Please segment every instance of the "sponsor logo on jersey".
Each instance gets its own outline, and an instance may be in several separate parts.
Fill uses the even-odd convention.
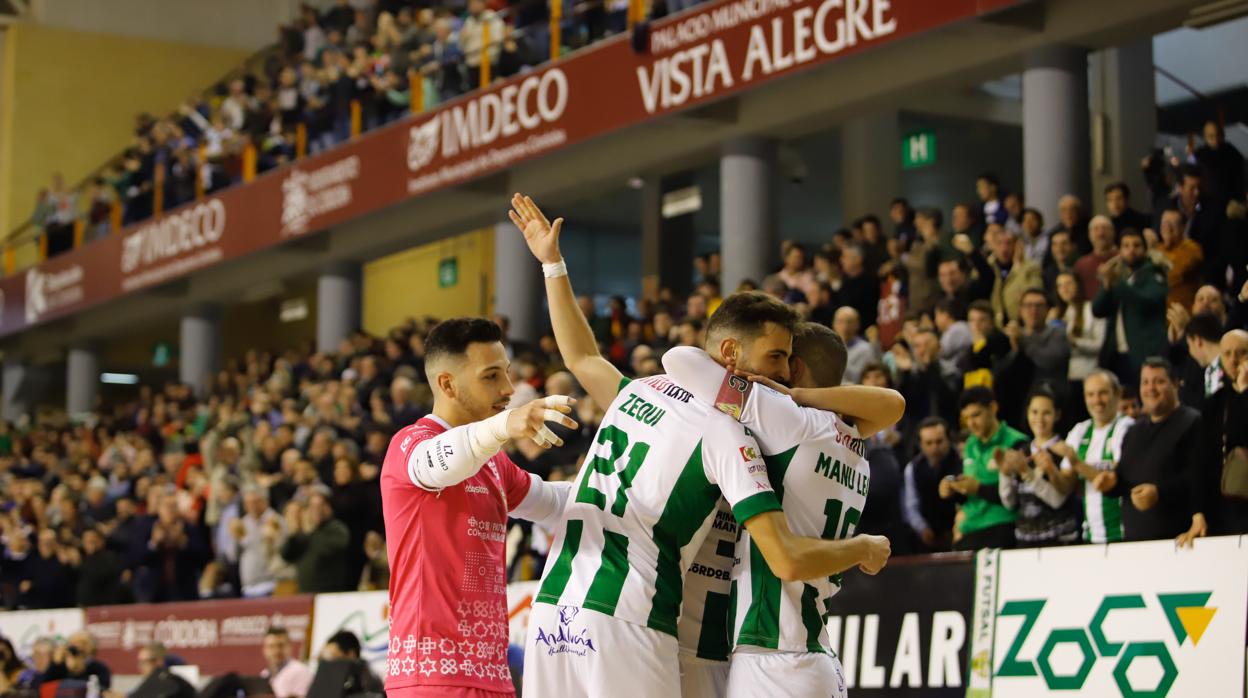
[[[406,454],[408,450],[412,444],[414,437],[409,434],[403,440],[400,445],[400,451]]]
[[[480,485],[467,485],[464,487],[464,491],[469,494],[489,494],[488,488],[484,486]]]
[[[557,654],[572,654],[583,657],[592,652],[597,652],[596,644],[585,628],[575,629],[572,626],[581,609],[577,607],[565,606],[558,606],[559,618],[558,628],[551,630],[538,626],[536,636],[536,644],[544,647],[550,656]]]

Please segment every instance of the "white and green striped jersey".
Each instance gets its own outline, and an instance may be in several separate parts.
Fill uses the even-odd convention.
[[[1133,418],[1119,415],[1107,425],[1097,429],[1091,419],[1078,423],[1070,432],[1066,441],[1086,464],[1099,470],[1113,470],[1121,458],[1124,436],[1134,423]],[[1084,540],[1091,543],[1104,543],[1121,541],[1123,537],[1121,514],[1121,498],[1107,496],[1097,491],[1091,481],[1086,481],[1083,500],[1084,506]],[[1061,468],[1068,471],[1074,469],[1068,458],[1062,460]]]
[[[722,494],[738,522],[780,508],[756,444],[741,425],[701,402],[663,375],[622,383],[619,393],[609,405],[567,505],[538,591],[537,602],[586,608],[676,636],[685,573],[711,527],[716,504]]]
[[[800,407],[787,396],[755,384],[742,410],[741,422],[749,428],[762,448],[770,479],[791,530],[798,535],[833,540],[852,537],[866,503],[870,477],[864,442],[857,430],[834,413]],[[840,575],[799,582],[783,582],[773,573],[747,532],[742,532],[737,545],[732,590],[731,626],[735,645],[790,652],[831,652],[826,626],[831,597],[840,590]]]
[[[731,648],[727,624],[731,584],[731,577],[739,526],[725,500],[721,498],[716,508],[709,533],[688,568],[684,583],[683,599],[678,628],[680,652],[686,661],[690,658],[711,662],[727,662]]]

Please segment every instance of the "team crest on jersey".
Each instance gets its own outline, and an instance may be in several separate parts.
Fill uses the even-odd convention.
[[[747,462],[758,459],[759,455],[755,448],[748,446],[739,447],[739,451],[744,461]]]
[[[571,626],[581,609],[577,607],[565,606],[558,606],[559,622],[557,629],[552,631],[539,626],[536,635],[536,642],[546,648],[548,655],[563,654],[572,654],[583,657],[592,652],[597,652],[596,644],[585,628],[575,629]]]

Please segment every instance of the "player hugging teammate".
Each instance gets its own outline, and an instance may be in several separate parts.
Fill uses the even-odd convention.
[[[562,218],[551,224],[530,198],[515,195],[510,216],[543,266],[553,328],[565,364],[606,413],[563,512],[531,616],[525,652],[524,694],[531,696],[841,696],[846,689],[824,625],[830,598],[840,587],[840,575],[854,567],[873,575],[886,564],[890,551],[887,538],[855,534],[870,478],[861,440],[899,420],[905,403],[895,390],[839,386],[846,361],[844,344],[828,328],[803,322],[793,309],[762,293],[740,293],[726,298],[707,326],[706,352],[692,348],[671,349],[663,360],[669,374],[630,381],[600,355],[591,331],[577,305],[558,244]],[[725,365],[752,376],[750,381],[725,370]]]

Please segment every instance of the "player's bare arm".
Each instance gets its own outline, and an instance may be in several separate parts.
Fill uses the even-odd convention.
[[[867,438],[897,423],[904,414],[905,400],[898,391],[892,389],[857,385],[849,385],[821,388],[794,388],[788,391],[793,400],[803,406],[832,412],[853,420],[861,438]],[[784,388],[756,375],[749,378],[754,382],[767,381],[774,388],[784,392]]]
[[[517,193],[513,197],[509,216],[523,234],[531,252],[543,264],[548,302],[555,338],[566,366],[599,405],[609,405],[618,393],[623,374],[601,355],[589,324],[578,306],[559,247],[559,240],[563,219],[556,219],[552,225],[531,198]]]
[[[755,515],[743,524],[773,573],[783,581],[795,581],[813,579],[841,573],[856,566],[866,573],[874,575],[885,566],[891,553],[891,547],[887,537],[863,534],[840,540],[825,540],[794,535],[781,511],[771,511]]]

